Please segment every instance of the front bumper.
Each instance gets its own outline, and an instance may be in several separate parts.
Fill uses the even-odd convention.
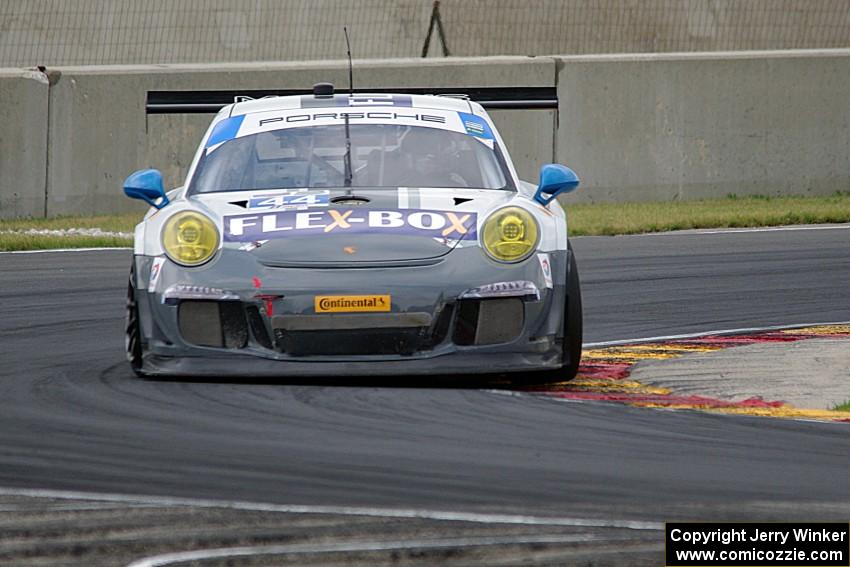
[[[537,255],[517,264],[505,265],[491,261],[476,248],[466,248],[431,261],[362,266],[346,268],[268,267],[256,261],[249,253],[224,249],[208,266],[186,269],[165,260],[155,285],[149,286],[153,257],[136,256],[137,293],[144,350],[142,372],[152,375],[201,376],[351,376],[492,373],[553,369],[563,366],[562,338],[568,252],[548,253],[553,278],[548,286]],[[280,321],[301,318],[308,321],[333,315],[315,313],[314,298],[318,295],[359,295],[383,293],[392,297],[390,319],[422,321],[422,328],[372,329],[365,316],[363,328],[356,329],[357,314],[338,317],[345,328],[299,334],[280,327]],[[246,328],[218,346],[203,346],[187,339],[186,311],[181,312],[182,298],[164,298],[163,291],[178,285],[216,288],[224,293],[228,313],[245,313]],[[498,282],[531,281],[539,290],[539,297],[522,297],[520,306],[514,304],[511,319],[522,318],[504,338],[488,327],[499,324],[500,309],[489,309],[489,319],[478,313],[476,321],[489,328],[469,331],[470,302],[494,300],[459,299],[465,291]],[[481,336],[491,343],[480,345]]]

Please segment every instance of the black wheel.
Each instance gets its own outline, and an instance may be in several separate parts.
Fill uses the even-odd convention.
[[[566,327],[563,347],[564,357],[564,362],[561,379],[566,381],[574,379],[577,374],[581,360],[582,348],[582,334],[583,326],[580,282],[576,260],[571,246],[568,242],[570,259],[567,289],[567,300],[564,313]]]
[[[562,345],[563,366],[558,370],[536,371],[511,375],[510,380],[514,385],[521,386],[570,381],[576,377],[580,365],[582,349],[582,307],[580,282],[576,260],[570,243],[568,243],[569,263],[567,278],[567,295],[564,310],[565,332]]]
[[[141,335],[136,296],[135,279],[135,261],[131,267],[128,286],[126,306],[125,347],[127,359],[132,369],[137,376],[143,376],[142,367],[142,352]]]

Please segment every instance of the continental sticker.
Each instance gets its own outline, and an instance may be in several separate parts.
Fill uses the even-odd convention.
[[[298,211],[290,210],[228,216],[224,217],[224,241],[247,242],[287,237],[310,236],[333,233],[340,234],[361,234],[365,233],[417,235],[457,240],[476,237],[477,213],[409,209],[399,210],[334,209]]]
[[[391,308],[391,295],[355,295],[347,296],[315,296],[314,301],[315,313],[354,312],[389,312]]]

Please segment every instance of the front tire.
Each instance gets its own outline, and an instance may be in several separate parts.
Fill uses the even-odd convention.
[[[126,304],[125,333],[125,346],[126,356],[134,373],[138,376],[145,376],[142,370],[143,362],[143,354],[141,340],[141,333],[136,295],[135,260],[130,271]]]
[[[583,325],[581,291],[577,265],[571,245],[568,243],[570,262],[567,287],[567,298],[564,315],[565,335],[563,345],[565,364],[562,370],[562,380],[568,381],[574,379],[577,374],[581,362]]]
[[[582,317],[582,304],[579,275],[577,265],[571,244],[568,242],[569,262],[566,291],[567,295],[564,308],[564,336],[562,340],[562,367],[556,370],[536,371],[511,376],[511,383],[517,386],[525,386],[550,383],[572,381],[576,376],[581,362],[583,322]]]

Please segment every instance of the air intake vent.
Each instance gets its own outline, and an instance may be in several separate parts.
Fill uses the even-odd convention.
[[[246,311],[251,332],[255,340],[264,348],[271,349],[272,345],[267,329],[257,307],[255,306],[247,306]]]
[[[331,199],[330,198],[330,202],[337,205],[353,206],[364,205],[370,203],[370,199],[364,197],[349,195],[345,195],[343,196],[338,196]]]
[[[515,340],[522,331],[524,320],[524,306],[521,298],[507,298],[503,299],[464,299],[459,301],[458,314],[456,320],[453,341],[459,345],[483,345],[505,343]]]
[[[178,323],[181,335],[186,342],[200,346],[223,348],[242,348],[247,344],[248,330],[244,313],[240,302],[231,301],[223,302],[200,300],[182,300],[179,305],[178,312]]]

